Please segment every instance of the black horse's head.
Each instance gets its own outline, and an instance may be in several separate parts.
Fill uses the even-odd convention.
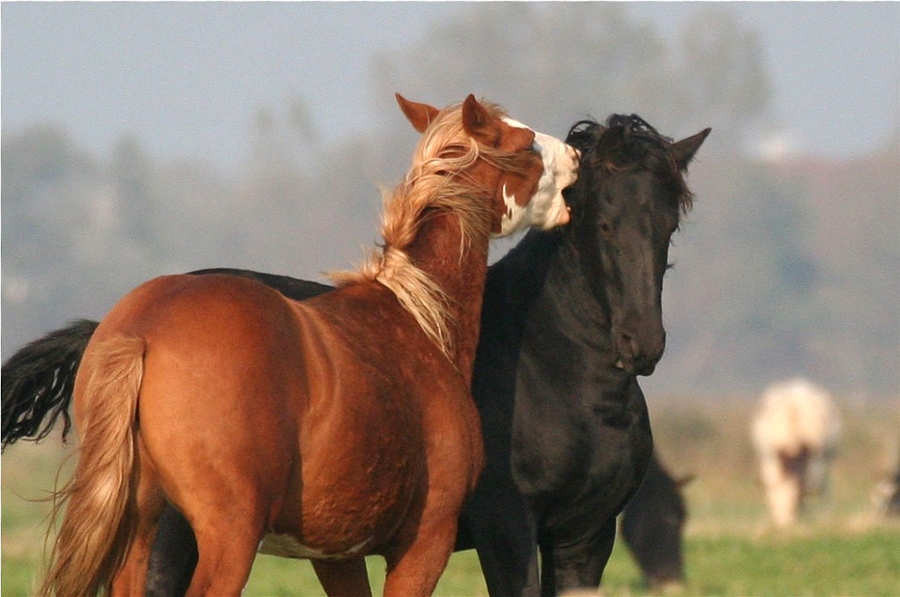
[[[683,176],[689,162],[708,134],[710,128],[676,143],[663,136],[637,116],[612,115],[604,125],[591,121],[581,121],[571,128],[567,141],[582,153],[579,178],[566,196],[574,215],[567,234],[582,263],[596,299],[608,310],[617,357],[616,365],[629,373],[644,375],[652,373],[665,348],[665,332],[662,321],[661,298],[663,277],[666,270],[670,240],[683,215],[691,207],[691,195]]]
[[[692,474],[676,481],[663,467],[655,456],[651,460],[641,487],[626,507],[621,518],[621,534],[626,544],[630,549],[651,589],[659,592],[670,586],[684,581],[682,533],[687,517],[687,511],[681,488],[693,479]]]

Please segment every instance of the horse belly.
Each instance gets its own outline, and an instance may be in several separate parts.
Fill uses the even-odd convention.
[[[370,547],[371,540],[365,540],[351,547],[341,550],[329,552],[321,549],[305,545],[292,535],[287,533],[282,534],[274,533],[267,533],[260,545],[258,551],[263,554],[287,558],[304,559],[332,559],[336,560],[349,558],[367,553],[366,548]]]
[[[273,523],[270,534],[263,543],[263,552],[288,557],[319,558],[340,558],[366,554],[386,543],[404,519],[416,495],[427,489],[424,440],[416,414],[420,410],[414,402],[395,393],[376,397],[357,395],[350,397],[333,396],[314,399],[301,428],[299,475],[292,479],[286,502]],[[335,403],[326,408],[316,410],[315,401],[325,399]]]

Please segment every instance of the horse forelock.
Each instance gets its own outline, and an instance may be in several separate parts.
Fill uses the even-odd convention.
[[[414,242],[419,230],[435,210],[457,216],[462,234],[461,257],[470,239],[489,235],[491,224],[490,197],[493,191],[478,184],[466,171],[480,159],[501,170],[516,171],[522,168],[517,156],[478,143],[465,133],[462,123],[462,103],[447,106],[429,125],[413,154],[411,167],[401,183],[391,192],[383,195],[384,203],[381,232],[383,243],[372,250],[365,262],[357,271],[329,273],[330,278],[339,286],[367,280],[380,282],[392,291],[405,309],[411,313],[428,337],[447,355],[451,354],[453,344],[449,326],[451,320],[450,299],[430,275],[413,264],[405,250]],[[498,105],[481,101],[492,116],[499,117],[506,115]]]
[[[571,127],[566,141],[582,152],[582,167],[594,169],[617,170],[640,168],[652,171],[666,186],[668,190],[676,200],[680,213],[685,214],[692,208],[693,196],[671,149],[673,139],[663,135],[638,115],[613,114],[608,116],[604,124],[588,119],[577,122]],[[600,142],[614,126],[622,129],[624,146],[612,146]]]

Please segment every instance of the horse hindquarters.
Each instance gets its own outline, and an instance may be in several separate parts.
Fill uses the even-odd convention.
[[[289,310],[278,293],[251,282],[219,276],[174,276],[151,280],[128,295],[113,309],[98,328],[85,355],[83,370],[108,371],[109,363],[94,357],[94,348],[123,335],[140,337],[143,350],[143,374],[131,406],[138,419],[139,480],[135,490],[135,536],[131,554],[114,587],[117,594],[141,592],[156,521],[166,500],[181,512],[195,533],[199,557],[188,594],[238,594],[245,584],[267,521],[283,498],[288,477],[297,459],[296,422],[297,409],[290,402],[297,397],[286,392],[293,369],[281,366],[280,355],[296,342]],[[92,422],[98,415],[98,400],[80,391],[75,397],[76,420]],[[84,453],[82,460],[88,467],[96,459]]]

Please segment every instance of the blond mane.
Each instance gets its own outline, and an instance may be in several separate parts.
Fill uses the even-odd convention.
[[[425,210],[436,209],[457,215],[462,233],[461,253],[469,240],[490,233],[490,197],[492,190],[481,187],[465,173],[480,158],[505,171],[521,171],[521,164],[517,156],[479,144],[465,133],[462,124],[462,103],[447,107],[439,113],[425,131],[413,155],[411,168],[402,181],[390,194],[383,193],[382,233],[383,243],[372,249],[365,262],[357,271],[335,272],[327,274],[339,286],[365,281],[378,281],[391,290],[406,310],[411,313],[427,336],[449,357],[453,348],[453,341],[449,330],[450,312],[449,298],[435,281],[425,272],[412,263],[406,251],[427,218]],[[498,118],[505,115],[500,107],[486,102],[481,102],[491,115]]]

